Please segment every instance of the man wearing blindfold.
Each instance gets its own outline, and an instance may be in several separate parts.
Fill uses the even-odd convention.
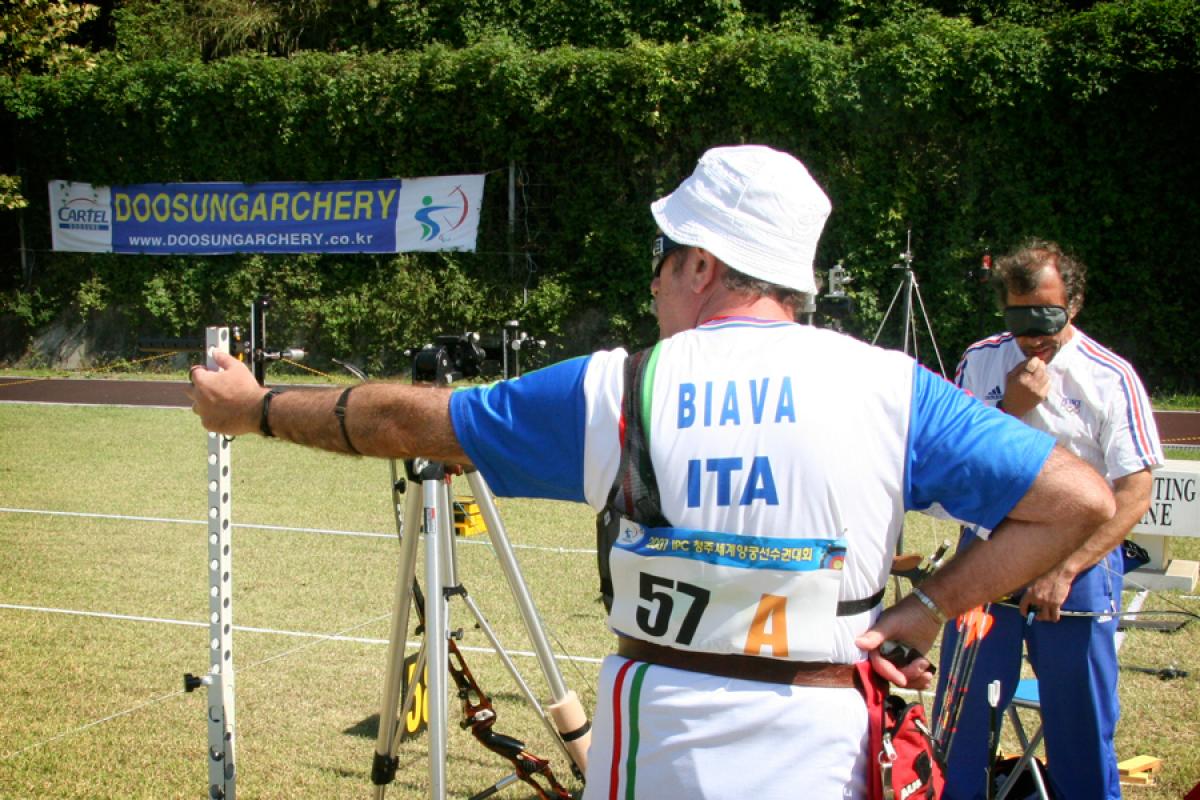
[[[1022,591],[1017,605],[992,606],[996,622],[981,647],[949,759],[946,798],[984,798],[988,753],[989,708],[985,701],[989,682],[1001,681],[1001,709],[1009,703],[1019,681],[1022,640],[1038,678],[1049,774],[1057,798],[1093,800],[1121,797],[1113,738],[1118,715],[1116,621],[1110,614],[1120,608],[1123,572],[1120,544],[1149,506],[1153,470],[1164,460],[1148,398],[1132,366],[1072,325],[1084,300],[1085,266],[1051,242],[1033,241],[998,262],[991,278],[1002,303],[1007,331],[969,346],[957,370],[956,383],[985,402],[1055,437],[1059,444],[1088,461],[1112,486],[1118,509],[1113,519],[1097,528],[1081,547]],[[964,528],[959,553],[989,532]],[[954,650],[956,633],[949,625],[943,646],[944,662]],[[1062,616],[1062,611],[1093,612],[1090,616]]]

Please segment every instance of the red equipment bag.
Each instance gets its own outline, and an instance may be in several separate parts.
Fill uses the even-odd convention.
[[[923,706],[919,703],[908,703],[902,698],[888,692],[886,682],[874,672],[868,660],[856,663],[858,686],[866,701],[869,718],[868,751],[869,755],[868,778],[868,800],[936,800],[942,796],[944,780],[944,766],[938,757],[926,719]]]

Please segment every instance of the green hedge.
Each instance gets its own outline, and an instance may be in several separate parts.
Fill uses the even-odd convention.
[[[287,59],[236,57],[210,63],[101,61],[94,69],[0,85],[1,129],[16,143],[12,164],[0,163],[0,173],[19,166],[32,204],[25,214],[28,246],[48,251],[44,181],[56,177],[106,184],[160,181],[353,179],[489,171],[479,254],[362,257],[101,258],[39,252],[33,286],[23,286],[14,254],[0,269],[3,308],[34,330],[67,306],[82,314],[107,303],[120,307],[132,330],[166,335],[190,333],[209,323],[240,319],[255,293],[274,295],[272,334],[309,345],[318,361],[351,356],[380,369],[402,369],[401,349],[442,331],[490,329],[515,316],[571,353],[618,342],[640,345],[654,336],[646,292],[650,201],[678,183],[707,146],[746,141],[770,144],[797,154],[826,188],[835,207],[818,255],[820,270],[842,261],[852,274],[859,313],[847,327],[869,339],[874,334],[901,276],[897,264],[910,228],[921,293],[948,368],[966,344],[1000,325],[991,301],[973,277],[985,249],[999,253],[1030,234],[1057,239],[1089,263],[1092,278],[1081,327],[1129,357],[1156,390],[1194,390],[1197,384],[1196,319],[1199,181],[1194,106],[1200,68],[1200,9],[1190,0],[1142,0],[1099,6],[1040,29],[914,12],[873,30],[831,39],[804,28],[711,36],[669,45],[636,43],[619,50],[564,48],[533,50],[501,38],[458,50],[432,46],[414,53],[354,55],[303,54]],[[508,164],[520,174],[518,226],[511,243],[506,222]],[[881,339],[898,343],[900,322],[894,311]],[[928,342],[922,341],[922,361],[934,363]]]

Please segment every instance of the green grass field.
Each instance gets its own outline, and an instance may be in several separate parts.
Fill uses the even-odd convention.
[[[182,674],[207,672],[206,435],[187,411],[0,404],[0,798],[207,797],[206,691],[182,692]],[[326,455],[251,436],[233,443],[234,593],[238,790],[241,798],[362,798],[372,792],[369,778],[398,552],[385,462]],[[595,591],[592,513],[579,504],[502,500],[498,503],[527,582],[547,624],[567,682],[593,707],[598,660],[613,647]],[[1154,787],[1127,787],[1127,796],[1144,800],[1177,800],[1200,781],[1199,625],[1173,633],[1131,632],[1121,656],[1126,665],[1187,668],[1189,677],[1168,681],[1135,672],[1122,673],[1123,718],[1117,742],[1121,758],[1150,754],[1165,761]],[[509,650],[526,653],[530,647],[485,537],[471,537],[458,544],[461,578]],[[572,788],[568,769],[493,654],[467,650],[468,664],[499,710],[496,731],[525,739]],[[451,726],[448,765],[449,797],[468,797],[511,773],[506,763],[477,745],[457,724]],[[425,739],[402,744],[400,773],[388,797],[424,797],[428,781]],[[927,552],[954,533],[947,524],[914,514],[906,532],[907,550]],[[454,625],[466,627],[464,647],[487,648],[462,605],[454,605]],[[535,659],[517,654],[517,665],[538,694],[546,694]],[[1173,545],[1175,557],[1200,559],[1200,539],[1178,539]],[[1147,607],[1200,609],[1197,600],[1152,597]],[[519,784],[502,790],[501,797],[533,797]]]

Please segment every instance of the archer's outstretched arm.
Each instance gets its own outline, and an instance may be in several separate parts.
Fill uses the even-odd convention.
[[[421,456],[454,464],[470,465],[454,431],[449,415],[450,388],[367,383],[356,387],[347,399],[345,410],[346,436],[361,455],[401,459]],[[231,436],[260,432],[264,398],[268,390],[258,385],[248,368],[234,357],[218,351],[214,356],[219,372],[194,366],[190,374],[192,386],[187,392],[205,429]],[[334,409],[344,388],[292,390],[275,395],[269,405],[269,426],[275,437],[310,447],[343,453],[351,453]]]

